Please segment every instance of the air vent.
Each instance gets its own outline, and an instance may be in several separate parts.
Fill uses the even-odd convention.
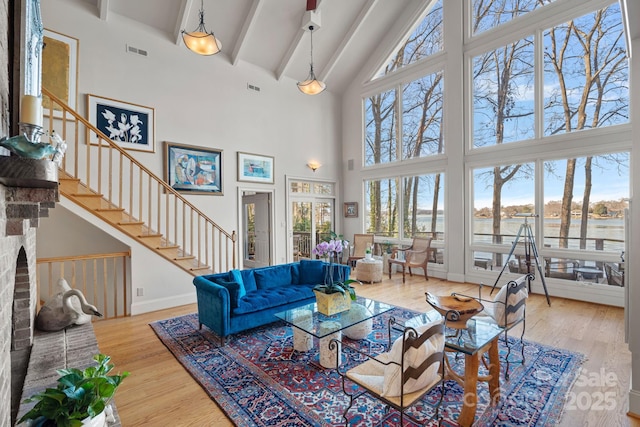
[[[247,89],[250,90],[257,91],[255,92],[260,92],[261,88],[254,85],[248,83],[247,85]]]
[[[148,56],[148,52],[145,50],[138,48],[132,46],[126,45],[126,49],[128,53],[136,54],[144,57]]]

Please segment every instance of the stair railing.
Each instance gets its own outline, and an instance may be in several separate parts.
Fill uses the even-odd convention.
[[[194,275],[210,272],[220,272],[236,268],[237,240],[235,231],[228,233],[159,177],[66,104],[46,89],[42,88],[43,95],[51,100],[44,112],[45,129],[50,135],[54,130],[67,144],[67,149],[60,169],[69,176],[78,179],[98,195],[102,195],[101,210],[121,210],[128,213],[125,223],[145,222],[143,237],[157,237],[157,248],[177,248],[177,261],[193,260],[186,266],[176,263]]]

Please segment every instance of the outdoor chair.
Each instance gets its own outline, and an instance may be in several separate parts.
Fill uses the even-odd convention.
[[[374,234],[354,234],[352,254],[348,258],[347,264],[353,268],[355,262],[359,259],[365,258],[365,250],[372,247],[374,242]]]
[[[329,345],[336,349],[340,344],[348,362],[337,368],[342,380],[343,391],[349,398],[349,404],[343,413],[345,425],[349,425],[348,413],[357,398],[367,394],[400,412],[400,426],[404,425],[405,415],[421,426],[422,424],[404,411],[417,402],[427,393],[438,386],[442,387],[440,397],[432,418],[441,421],[439,410],[445,394],[445,340],[444,333],[446,320],[442,319],[417,327],[405,327],[391,318],[388,323],[389,341],[388,351],[377,355],[372,355],[346,343],[333,339]],[[349,361],[366,360],[353,367]],[[358,385],[355,388],[347,384],[347,379]],[[392,342],[392,335],[397,336],[397,332],[402,333]]]
[[[604,266],[608,284],[613,286],[617,286],[624,287],[624,271],[620,271],[617,266],[611,263],[605,263]]]
[[[410,276],[412,276],[412,268],[422,268],[424,271],[425,279],[428,280],[427,266],[432,252],[430,245],[431,245],[432,238],[423,238],[415,237],[411,246],[407,248],[394,248],[392,252],[391,256],[388,260],[389,272],[389,278],[391,278],[392,268],[393,264],[400,266],[402,270],[403,283],[405,283],[405,270],[408,266]],[[399,253],[404,253],[404,259],[399,259],[398,257]]]
[[[535,279],[534,274],[526,274],[515,280],[511,280],[501,288],[492,300],[482,298],[482,291],[483,285],[480,284],[478,298],[456,293],[451,294],[475,299],[482,303],[485,308],[482,312],[477,315],[483,317],[488,321],[493,322],[500,327],[504,329],[504,342],[507,348],[507,353],[505,357],[505,379],[508,380],[509,376],[511,346],[508,339],[508,332],[517,325],[522,324],[522,331],[520,336],[521,354],[521,360],[518,362],[524,364],[526,360],[524,352],[524,336],[526,324],[525,318],[526,302],[528,298],[528,289],[530,285],[530,281]]]

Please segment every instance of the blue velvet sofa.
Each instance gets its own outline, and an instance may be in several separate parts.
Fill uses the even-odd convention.
[[[315,285],[322,283],[329,265],[319,260],[301,260],[300,262],[242,270],[233,270],[229,272],[198,276],[193,279],[197,294],[198,313],[200,328],[205,325],[217,334],[223,342],[228,335],[273,322],[278,319],[273,314],[289,309],[315,302],[315,297],[312,290]],[[342,270],[345,280],[350,274],[350,267],[346,265],[333,264],[333,268]]]

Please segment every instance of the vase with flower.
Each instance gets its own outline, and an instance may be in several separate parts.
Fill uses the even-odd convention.
[[[344,274],[344,269],[335,267],[334,263],[341,259],[342,251],[346,248],[347,242],[340,239],[332,239],[327,242],[320,242],[311,252],[318,257],[328,259],[328,264],[325,268],[324,282],[317,285],[313,288],[318,304],[318,309],[322,314],[330,315],[349,309],[351,300],[356,300],[355,288],[350,285],[358,280],[345,279]]]

